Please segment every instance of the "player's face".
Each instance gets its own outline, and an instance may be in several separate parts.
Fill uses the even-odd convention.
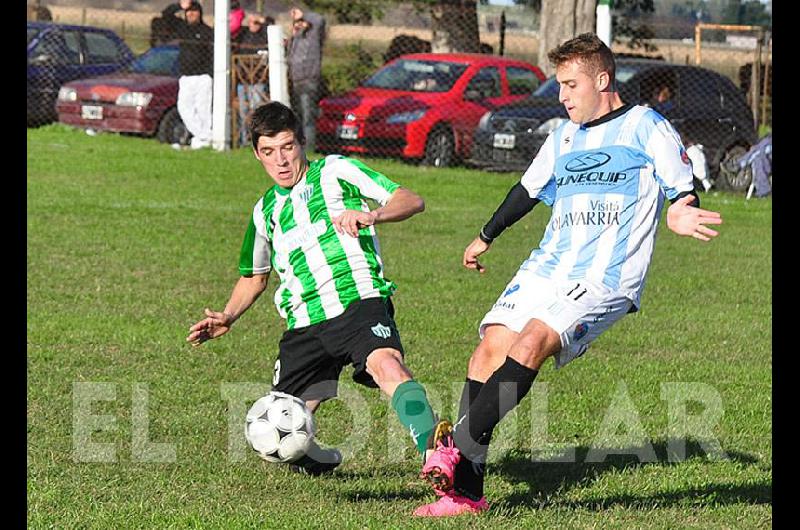
[[[284,188],[290,188],[300,181],[304,174],[307,165],[304,151],[302,146],[297,140],[293,131],[283,131],[273,136],[259,136],[256,149],[254,151],[255,156],[276,184]]]
[[[569,61],[558,66],[556,70],[556,78],[560,86],[559,99],[565,107],[571,121],[580,124],[588,122],[600,117],[603,113],[601,93],[601,81],[598,75],[590,75],[586,72],[586,68],[578,61]]]

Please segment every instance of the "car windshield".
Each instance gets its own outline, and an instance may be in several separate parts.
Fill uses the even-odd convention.
[[[415,60],[401,59],[380,69],[363,83],[363,87],[425,92],[445,92],[451,89],[457,80],[467,68],[466,64],[450,62],[426,60]]]
[[[140,56],[130,65],[129,70],[135,73],[142,73],[158,75],[166,75],[170,76],[175,75],[175,67],[179,52],[177,47],[173,48],[154,48],[149,50]]]

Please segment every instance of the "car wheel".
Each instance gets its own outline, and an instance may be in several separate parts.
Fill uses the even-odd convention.
[[[446,167],[452,164],[455,153],[455,147],[453,137],[450,131],[445,127],[438,127],[429,134],[425,148],[425,153],[423,161],[424,164],[436,167]]]
[[[176,108],[172,108],[164,115],[159,125],[157,133],[157,139],[162,142],[172,144],[188,145],[190,143],[191,135],[181,119]]]
[[[742,169],[739,165],[739,160],[746,154],[748,150],[745,146],[739,145],[735,145],[726,150],[720,162],[718,177],[715,183],[715,187],[738,192],[746,191],[752,181],[752,172],[749,165]]]

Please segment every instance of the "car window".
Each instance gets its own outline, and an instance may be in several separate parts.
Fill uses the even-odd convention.
[[[130,67],[131,71],[137,73],[145,73],[157,75],[173,75],[175,71],[175,65],[177,61],[179,52],[178,48],[159,48],[149,50],[134,60]]]
[[[35,58],[39,56],[45,56],[48,63],[63,65],[76,64],[80,64],[80,56],[77,50],[70,49],[65,40],[65,35],[60,32],[48,32],[40,40],[32,51],[31,58]]]
[[[722,104],[722,97],[718,86],[716,77],[709,72],[705,72],[701,70],[687,70],[681,77],[681,82],[682,104],[686,109],[696,109],[706,111],[717,111],[721,110]]]
[[[70,64],[78,64],[81,62],[80,55],[81,57],[80,35],[78,31],[74,30],[63,30],[64,41],[68,52]]]
[[[85,32],[84,34],[87,50],[87,64],[99,64],[118,63],[124,61],[117,42],[105,33],[92,32]]]
[[[506,68],[507,79],[509,87],[509,91],[511,95],[525,95],[533,93],[540,86],[540,81],[533,71],[523,68],[510,66]]]
[[[636,79],[639,89],[637,94],[632,93],[633,91],[629,89],[626,94],[634,98],[638,104],[646,105],[659,110],[668,110],[676,105],[679,98],[678,94],[679,88],[677,72],[673,69],[667,68],[657,68],[653,69],[649,69],[641,73]]]
[[[459,63],[440,61],[401,59],[381,68],[363,83],[364,87],[414,91],[423,92],[445,92],[450,90],[466,69],[467,65]]]
[[[502,94],[499,69],[496,67],[484,67],[477,72],[469,82],[465,90],[465,95],[469,92],[477,92],[479,98],[483,99],[487,98],[500,97]]]

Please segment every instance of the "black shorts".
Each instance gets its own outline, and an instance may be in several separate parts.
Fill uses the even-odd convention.
[[[286,331],[279,344],[279,355],[275,365],[273,380],[273,390],[290,394],[305,400],[323,400],[335,397],[337,393],[339,376],[344,366],[352,364],[354,368],[353,381],[366,386],[376,388],[377,384],[366,371],[366,359],[373,351],[380,348],[392,348],[404,353],[394,318],[394,309],[390,299],[372,298],[352,302],[342,314],[329,320],[313,325]]]

